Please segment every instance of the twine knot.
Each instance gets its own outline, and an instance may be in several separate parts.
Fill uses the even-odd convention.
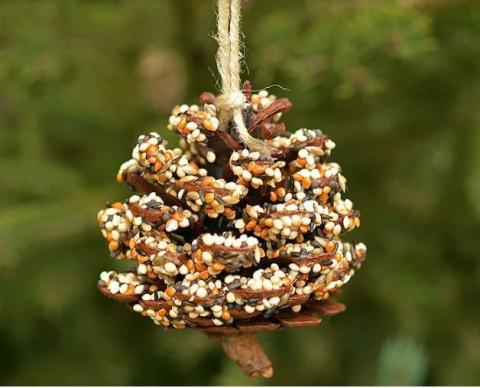
[[[246,99],[245,95],[239,90],[238,91],[234,91],[227,94],[223,94],[217,97],[216,102],[217,109],[224,110],[229,110],[242,109],[245,107]]]

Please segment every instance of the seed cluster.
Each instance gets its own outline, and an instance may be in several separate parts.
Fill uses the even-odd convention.
[[[292,239],[296,239],[313,230],[322,223],[322,215],[325,211],[325,208],[313,200],[302,201],[295,199],[285,203],[261,205],[247,205],[242,218],[235,221],[235,227],[242,232],[245,231],[252,232],[256,235],[266,240]]]
[[[208,92],[201,95],[201,105],[183,105],[175,107],[169,119],[168,128],[182,135],[180,148],[169,148],[167,143],[157,132],[141,135],[132,152],[132,158],[121,165],[116,180],[126,183],[138,192],[123,202],[110,203],[98,213],[98,223],[113,258],[133,260],[137,269],[125,273],[101,272],[99,288],[103,294],[129,305],[132,310],[153,320],[155,324],[171,328],[230,326],[261,320],[278,320],[286,312],[301,314],[302,306],[316,304],[326,300],[348,281],[367,256],[364,243],[350,244],[340,237],[360,225],[359,213],[349,199],[341,197],[346,193],[346,181],[338,164],[327,160],[336,144],[319,130],[300,129],[293,133],[286,132],[280,117],[292,107],[288,100],[275,97],[264,90],[254,94],[249,84],[244,84],[244,92],[247,100],[244,112],[245,123],[250,133],[266,142],[273,150],[269,156],[247,150],[237,136],[231,123],[220,126],[215,103],[217,98]]]
[[[227,219],[233,219],[236,213],[232,206],[238,204],[240,200],[244,198],[248,192],[247,188],[234,182],[228,182],[223,179],[216,179],[209,176],[202,178],[197,178],[189,176],[180,179],[172,186],[167,189],[167,193],[171,194],[183,201],[195,212],[205,212],[206,215],[212,218],[216,218],[222,213]]]
[[[207,233],[200,235],[199,238],[193,241],[193,259],[198,263],[202,263],[207,266],[207,271],[209,275],[217,275],[223,271],[230,272],[235,272],[242,268],[247,268],[259,263],[261,258],[265,255],[264,251],[260,248],[258,240],[254,237],[243,234],[237,237],[231,232],[226,232],[222,235],[212,234]]]
[[[169,119],[168,129],[175,131],[182,135],[188,144],[196,143],[205,144],[207,140],[219,127],[219,121],[216,115],[216,107],[212,104],[205,104],[202,109],[197,105],[188,105],[184,104],[173,108],[170,118]]]
[[[257,189],[264,185],[268,185],[275,187],[276,183],[281,182],[283,178],[282,169],[285,165],[285,161],[274,160],[267,156],[263,156],[258,152],[250,152],[246,149],[244,149],[239,152],[233,152],[230,158],[230,167],[232,171],[238,178],[237,183]]]

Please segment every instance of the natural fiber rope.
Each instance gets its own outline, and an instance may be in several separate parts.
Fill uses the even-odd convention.
[[[218,0],[217,35],[218,48],[216,60],[217,60],[217,66],[221,79],[222,89],[221,94],[216,101],[216,105],[219,113],[220,125],[225,126],[232,118],[235,125],[239,138],[249,149],[260,152],[263,154],[270,155],[271,150],[269,146],[262,141],[251,136],[246,127],[243,119],[242,110],[245,105],[246,99],[240,88],[240,62],[241,58],[240,41],[240,18],[241,0]]]

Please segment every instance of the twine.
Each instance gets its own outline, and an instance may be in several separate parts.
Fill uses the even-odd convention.
[[[218,49],[216,58],[217,66],[221,80],[221,95],[217,97],[216,104],[220,121],[220,125],[223,127],[232,119],[240,140],[251,150],[257,151],[263,154],[270,155],[271,149],[266,143],[250,135],[245,125],[241,109],[245,108],[246,98],[240,87],[240,63],[242,55],[240,48],[240,20],[241,0],[218,0],[217,33]]]

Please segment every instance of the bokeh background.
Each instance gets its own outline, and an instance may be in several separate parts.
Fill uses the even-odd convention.
[[[138,134],[155,129],[173,142],[177,141],[165,129],[170,108],[177,103],[194,102],[201,91],[216,89],[214,4],[211,0],[59,1],[1,1],[0,9],[0,384],[377,384],[480,384],[480,2],[456,0],[302,1],[247,0],[243,14],[248,68],[243,74],[257,89],[273,85],[269,91],[291,99],[295,107],[285,118],[290,130],[304,127],[324,129],[338,144],[332,158],[342,165],[350,187],[349,195],[362,213],[363,226],[352,237],[369,245],[368,261],[345,289],[341,298],[348,306],[348,312],[324,321],[320,327],[263,334],[262,339],[277,369],[273,380],[248,380],[208,339],[193,331],[166,332],[96,292],[98,272],[119,266],[109,256],[96,224],[96,212],[108,200],[123,199],[129,190],[115,182],[117,167],[129,156]]]

